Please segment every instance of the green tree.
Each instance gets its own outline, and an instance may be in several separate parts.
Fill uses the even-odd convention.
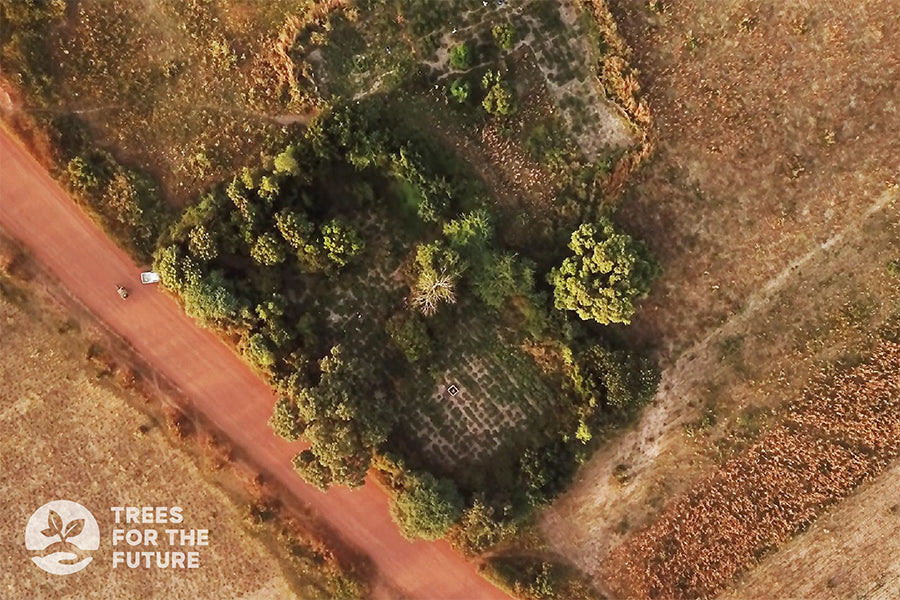
[[[322,226],[322,235],[323,245],[329,259],[340,268],[346,266],[351,260],[362,252],[364,248],[364,244],[356,230],[335,219]]]
[[[260,333],[254,333],[247,341],[245,354],[252,364],[258,368],[265,370],[274,365],[276,360],[274,354],[269,347],[268,341],[264,335]]]
[[[251,211],[251,194],[243,181],[236,176],[226,187],[226,194],[233,203],[244,219],[244,220],[252,223],[255,213]]]
[[[492,32],[493,38],[498,47],[504,50],[509,50],[512,48],[514,41],[514,31],[512,26],[508,23],[493,25]]]
[[[84,158],[80,156],[76,156],[69,161],[67,165],[66,172],[70,182],[75,189],[84,192],[96,189],[100,183],[100,177],[93,165]]]
[[[482,106],[487,113],[496,116],[504,116],[512,114],[516,109],[515,98],[512,90],[508,83],[501,78],[499,73],[490,69],[484,76],[482,80],[482,86],[486,93],[482,101]]]
[[[296,455],[292,460],[292,465],[299,475],[308,483],[324,491],[328,489],[339,478],[322,460],[312,449],[307,449]]]
[[[178,245],[173,245],[158,248],[154,258],[154,271],[160,274],[161,283],[170,290],[181,292],[185,282],[180,264],[182,259]]]
[[[489,213],[483,209],[479,209],[464,214],[444,225],[443,231],[452,248],[461,252],[471,252],[477,254],[483,250],[490,240],[493,234],[493,227]]]
[[[406,313],[397,313],[388,319],[385,327],[386,331],[392,340],[403,353],[409,362],[416,362],[429,356],[432,350],[431,341],[426,325],[418,315]]]
[[[181,292],[185,307],[185,312],[205,325],[222,324],[233,318],[238,312],[239,302],[231,290],[227,287],[223,273],[217,270],[204,274],[198,271],[194,265],[185,257],[182,268],[184,272]]]
[[[301,213],[284,209],[275,215],[276,225],[283,238],[296,250],[298,260],[304,268],[310,271],[319,271],[325,268],[324,253],[317,238],[316,226]]]
[[[476,498],[471,507],[466,510],[454,529],[449,534],[449,540],[467,556],[476,556],[482,554],[499,543],[505,538],[515,533],[516,527],[510,523],[501,523],[494,509],[486,504],[481,498]]]
[[[461,70],[466,70],[472,65],[473,59],[473,53],[469,43],[463,43],[451,48],[449,54],[449,60],[450,64],[454,69]]]
[[[285,150],[276,156],[274,160],[274,167],[275,173],[282,174],[287,174],[297,176],[300,172],[300,165],[297,156],[297,147],[293,145],[289,145]]]
[[[499,308],[512,296],[529,294],[533,289],[534,283],[532,268],[518,260],[515,256],[508,254],[497,254],[491,253],[483,261],[472,277],[472,286],[476,296],[489,306],[493,308]]]
[[[593,345],[577,357],[577,365],[572,365],[570,360],[570,372],[576,389],[592,408],[598,406],[623,410],[639,407],[647,403],[655,394],[659,378],[658,369],[649,358],[635,355],[625,350],[612,350],[600,345]],[[572,372],[573,367],[577,369],[577,373]]]
[[[565,487],[571,479],[576,467],[575,457],[567,446],[560,440],[554,440],[538,448],[530,448],[525,450],[520,457],[519,464],[519,491],[524,494],[525,499],[532,508],[539,507],[556,497]]]
[[[268,175],[264,175],[260,180],[257,192],[258,196],[271,204],[278,196],[280,192],[280,187],[278,179],[274,176]]]
[[[299,420],[299,413],[295,402],[287,398],[281,398],[276,402],[272,416],[269,421],[269,425],[278,436],[289,441],[296,441],[304,431]]]
[[[265,266],[272,266],[282,263],[286,259],[283,244],[272,233],[266,233],[258,237],[256,242],[251,249],[251,257],[259,264]]]
[[[321,378],[315,387],[297,386],[291,393],[297,404],[299,418],[311,447],[297,458],[293,466],[311,483],[324,489],[333,484],[357,487],[363,484],[373,456],[373,450],[385,441],[396,416],[386,396],[378,391],[374,370],[369,362],[345,353],[340,346],[335,346],[327,356],[320,361]]]
[[[649,293],[651,283],[657,274],[658,268],[642,243],[634,241],[630,236],[616,231],[609,219],[603,218],[596,223],[582,225],[572,234],[569,246],[574,255],[565,259],[561,266],[552,270],[548,279],[554,287],[554,301],[557,309],[574,311],[582,320],[593,320],[603,324],[616,323],[629,324],[634,313],[636,301]]]
[[[451,84],[449,90],[452,98],[453,98],[460,104],[465,104],[470,95],[471,87],[468,81],[461,78],[456,78]]]
[[[453,482],[447,479],[438,479],[428,472],[407,475],[403,487],[397,494],[391,507],[392,516],[399,526],[403,535],[410,540],[420,538],[430,540],[442,538],[462,515],[464,506],[463,499]]]
[[[201,224],[192,228],[189,233],[189,249],[194,256],[202,261],[207,262],[215,258],[218,254],[218,249],[212,236],[205,225]]]

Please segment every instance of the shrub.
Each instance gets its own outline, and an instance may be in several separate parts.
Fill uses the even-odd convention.
[[[493,547],[515,532],[515,526],[511,524],[501,524],[495,516],[495,510],[487,505],[481,499],[476,499],[471,506],[464,513],[461,519],[449,534],[449,540],[467,556],[473,556],[481,554]]]
[[[392,340],[403,353],[409,362],[416,362],[429,356],[432,350],[430,337],[424,322],[415,314],[399,313],[392,316],[387,322],[386,331]]]
[[[501,79],[500,74],[495,71],[489,70],[484,76],[482,80],[482,86],[486,93],[482,101],[482,106],[487,113],[496,116],[504,116],[512,114],[516,109],[514,94],[511,88],[507,82]]]
[[[421,538],[431,540],[443,537],[454,523],[458,521],[463,511],[463,499],[452,481],[445,479],[437,479],[428,472],[407,475],[403,489],[398,492],[391,507],[392,516],[400,527],[402,534],[409,539]]]
[[[449,60],[450,64],[454,69],[461,70],[466,70],[472,65],[473,59],[473,53],[469,43],[463,43],[451,48],[449,54]]]
[[[455,99],[460,104],[465,104],[470,95],[470,86],[469,82],[461,78],[458,78],[452,82],[449,89],[451,97]]]
[[[512,48],[514,41],[514,31],[510,23],[495,25],[492,29],[492,35],[494,40],[498,47],[504,50],[509,50]]]
[[[100,183],[99,175],[93,165],[80,156],[76,156],[69,161],[66,169],[66,173],[72,187],[79,191],[86,192],[96,189]]]
[[[502,554],[489,557],[482,567],[485,576],[510,593],[525,600],[594,600],[602,597],[588,585],[568,572],[565,567],[557,563],[531,555]]]

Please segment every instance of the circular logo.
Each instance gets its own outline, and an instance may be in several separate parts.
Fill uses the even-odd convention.
[[[99,549],[100,535],[98,525],[91,512],[78,503],[66,500],[55,500],[43,505],[32,514],[26,525],[25,538],[26,549],[39,554],[32,557],[32,561],[43,570],[51,574],[66,575],[80,571],[93,560],[88,552]]]

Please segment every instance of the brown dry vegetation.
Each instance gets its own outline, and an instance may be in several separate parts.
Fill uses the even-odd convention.
[[[233,477],[208,472],[230,462],[229,448],[205,433],[198,440],[207,467],[200,466],[186,448],[175,447],[163,422],[187,421],[175,408],[158,415],[143,410],[147,399],[134,388],[135,374],[92,341],[96,334],[40,297],[43,275],[26,284],[35,272],[27,259],[15,254],[4,239],[3,271],[15,274],[16,280],[0,275],[0,321],[3,333],[3,351],[0,363],[0,470],[3,474],[0,490],[7,511],[0,524],[3,541],[0,551],[0,587],[7,598],[83,598],[87,589],[96,598],[202,598],[216,596],[251,598],[333,598],[352,589],[352,584],[339,582],[328,550],[317,542],[303,539],[296,526],[289,535],[300,555],[291,558],[281,545],[288,530],[266,525],[259,528],[236,501],[253,503]],[[200,549],[201,568],[197,571],[128,569],[112,571],[110,535],[115,522],[109,506],[182,506],[186,528],[209,528],[211,545]],[[92,554],[95,562],[72,579],[48,575],[34,566],[21,540],[27,518],[41,504],[60,497],[78,501],[93,511],[101,530],[101,548]],[[299,570],[315,563],[315,571]]]
[[[651,244],[665,271],[635,328],[648,340],[662,340],[662,357],[670,362],[743,307],[750,296],[789,263],[852,224],[899,175],[900,123],[896,103],[900,73],[900,53],[893,41],[900,35],[900,8],[889,0],[833,5],[802,2],[736,1],[716,3],[714,11],[704,3],[666,3],[663,14],[653,14],[642,1],[625,2],[618,11],[627,39],[636,49],[634,58],[656,119],[657,152],[623,204],[624,220]]]
[[[872,482],[861,485],[857,492],[827,512],[810,529],[789,542],[778,552],[766,558],[737,585],[719,596],[721,600],[767,600],[771,598],[801,598],[809,600],[834,600],[852,598],[859,600],[891,600],[900,592],[900,465],[896,464]]]
[[[899,33],[896,3],[878,1],[838,6],[792,2],[664,3],[660,14],[637,0],[616,6],[621,31],[631,45],[653,116],[657,152],[640,171],[622,206],[619,218],[650,243],[663,265],[663,275],[626,336],[657,349],[665,368],[660,394],[635,427],[600,450],[583,469],[575,486],[542,516],[541,529],[555,548],[589,573],[602,588],[610,583],[605,565],[613,549],[636,530],[652,524],[665,504],[704,480],[777,427],[798,390],[826,365],[853,365],[867,358],[877,342],[875,331],[900,310],[900,284],[887,266],[900,255],[900,216],[897,187],[900,126],[895,99],[900,73],[900,52],[891,41]],[[872,474],[885,463],[867,457],[862,473]],[[829,445],[828,436],[808,435],[808,443]],[[666,583],[674,586],[686,571]]]
[[[301,88],[302,75],[289,55],[299,32],[343,2],[317,2],[313,0],[283,0],[259,3],[212,3],[189,0],[136,1],[90,0],[73,3],[40,26],[39,48],[10,42],[2,59],[13,87],[24,88],[23,110],[44,119],[76,118],[87,123],[98,144],[108,148],[123,162],[154,174],[169,201],[183,203],[243,165],[257,162],[258,154],[282,144],[292,123],[305,122],[314,112],[318,102],[311,90]],[[15,41],[18,29],[35,26],[11,22],[9,34]]]
[[[865,479],[884,468],[900,448],[900,345],[884,342],[866,364],[836,375],[833,382],[816,384],[806,394],[804,400],[791,407],[786,424],[768,434],[682,498],[670,504],[650,527],[633,536],[613,552],[605,568],[605,577],[618,598],[708,598],[721,589],[738,573],[789,537],[807,526],[823,508],[847,495]]]

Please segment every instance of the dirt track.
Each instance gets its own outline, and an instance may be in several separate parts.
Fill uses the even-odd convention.
[[[276,438],[267,425],[274,399],[273,393],[220,340],[195,325],[172,299],[153,286],[141,286],[138,279],[140,269],[84,215],[41,166],[4,131],[0,128],[0,227],[22,242],[77,300],[129,343],[154,369],[180,389],[245,455],[323,518],[349,543],[371,558],[379,573],[375,588],[378,596],[458,600],[503,599],[508,597],[486,581],[446,543],[409,542],[401,537],[389,514],[386,494],[371,483],[356,492],[338,488],[325,494],[306,484],[291,470],[290,459],[299,448]],[[126,283],[133,293],[125,303],[116,295],[114,285]]]

